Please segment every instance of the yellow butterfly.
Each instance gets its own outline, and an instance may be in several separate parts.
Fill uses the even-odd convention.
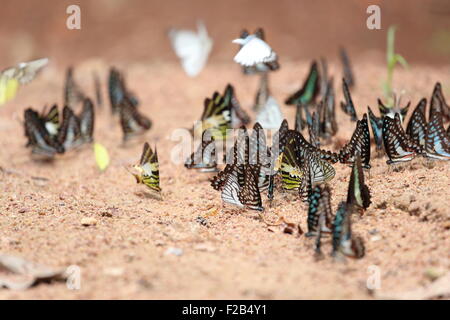
[[[4,104],[10,100],[14,98],[20,85],[26,84],[33,80],[37,74],[48,62],[48,58],[41,59],[35,60],[28,62],[24,62],[20,63],[16,66],[6,69],[0,72],[0,106]]]
[[[160,184],[159,171],[159,166],[156,148],[154,153],[147,142],[145,142],[141,158],[139,165],[135,165],[134,168],[138,173],[131,173],[136,179],[136,183],[141,183],[145,185],[150,189],[159,193],[161,192]]]

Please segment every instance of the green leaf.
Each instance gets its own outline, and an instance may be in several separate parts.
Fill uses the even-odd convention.
[[[100,170],[100,171],[104,171],[109,165],[110,161],[109,155],[107,150],[104,146],[99,143],[94,143],[93,148],[94,148],[95,160],[97,165]]]
[[[405,69],[408,69],[409,66],[407,62],[404,57],[399,54],[395,54],[395,58],[396,62],[400,63]]]

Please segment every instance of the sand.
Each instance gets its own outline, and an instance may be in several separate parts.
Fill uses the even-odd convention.
[[[254,211],[223,207],[220,196],[209,184],[210,175],[188,170],[170,160],[176,142],[170,139],[174,129],[190,127],[201,115],[203,99],[230,82],[235,85],[239,101],[255,119],[251,109],[258,78],[242,75],[238,66],[230,63],[208,65],[198,78],[189,79],[175,63],[140,63],[124,65],[129,86],[140,98],[142,111],[153,120],[154,126],[143,139],[158,146],[163,202],[146,196],[144,190],[123,167],[139,161],[142,140],[126,148],[121,146],[121,132],[118,121],[109,115],[109,103],[104,94],[105,106],[96,113],[95,140],[107,147],[111,157],[111,166],[102,174],[96,167],[91,146],[72,154],[66,154],[47,165],[31,161],[20,121],[25,107],[32,106],[40,110],[46,104],[61,102],[64,69],[50,65],[35,82],[22,89],[16,99],[0,109],[0,166],[5,170],[0,175],[0,251],[54,267],[80,266],[81,270],[81,289],[69,290],[64,283],[43,284],[25,291],[0,290],[0,299],[324,299],[373,299],[366,286],[370,266],[378,266],[381,273],[380,293],[405,292],[429,284],[431,273],[441,276],[449,272],[450,226],[450,166],[449,162],[415,160],[399,171],[390,169],[383,158],[374,158],[367,182],[372,194],[372,204],[363,216],[354,218],[353,231],[365,240],[366,257],[337,264],[330,258],[331,244],[326,240],[322,246],[327,258],[321,261],[314,261],[314,241],[303,236],[284,234],[281,227],[267,227]],[[357,85],[353,92],[353,99],[360,117],[368,105],[376,110],[376,98],[381,95],[380,84],[384,76],[382,56],[367,54],[354,59]],[[430,97],[435,81],[442,81],[448,97],[448,65],[439,68],[418,65],[395,73],[395,88],[405,91],[405,100],[410,99],[414,107],[422,96]],[[270,79],[272,92],[280,103],[299,86],[309,67],[308,60],[287,61]],[[279,214],[306,229],[306,205],[292,195],[276,193],[273,207],[266,207],[265,217],[274,222]],[[96,58],[77,65],[75,77],[90,95],[93,90],[91,73],[94,68],[106,79],[108,65]],[[331,181],[333,209],[346,198],[350,167],[336,163],[336,177]],[[339,131],[334,141],[344,142],[350,138],[355,125],[338,109]],[[283,105],[282,110],[292,126],[294,122],[294,109]],[[330,62],[330,71],[338,80],[341,76],[340,65]],[[95,218],[96,225],[82,226],[83,218]],[[343,98],[337,84],[337,103]],[[206,218],[206,226],[196,221],[198,217]]]

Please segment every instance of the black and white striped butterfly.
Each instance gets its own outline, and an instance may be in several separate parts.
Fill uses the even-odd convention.
[[[235,205],[242,208],[246,208],[261,211],[263,211],[262,202],[258,185],[258,172],[255,170],[256,166],[244,164],[232,164],[230,170],[230,171],[225,180],[221,196],[222,200],[226,203]]]
[[[427,125],[425,141],[425,153],[428,158],[443,160],[450,160],[450,137],[445,130],[443,123],[443,116],[441,112],[437,110],[433,111]]]
[[[417,154],[421,152],[420,147],[415,145],[409,137],[405,133],[401,124],[400,114],[396,113],[393,119],[387,116],[384,117],[383,122],[383,140],[386,153],[389,159],[386,164],[392,164],[402,162],[411,161]]]
[[[310,144],[317,148],[321,147],[320,146],[320,121],[319,116],[317,112],[313,112],[312,116],[310,118],[308,113],[307,118],[308,130],[309,136],[309,140]]]
[[[370,136],[367,118],[367,114],[364,114],[362,119],[358,120],[356,126],[355,130],[349,142],[340,150],[339,155],[339,161],[342,163],[353,164],[356,152],[359,152],[364,168],[369,169],[371,168],[370,161]]]
[[[383,117],[376,117],[372,111],[370,107],[368,107],[368,113],[373,135],[377,150],[380,151],[383,149],[383,137],[382,133],[383,123]]]
[[[335,112],[335,100],[334,79],[330,78],[329,80],[325,97],[323,99],[323,103],[319,105],[319,112],[321,124],[321,137],[328,140],[337,133],[338,129]]]
[[[347,195],[347,204],[354,206],[361,210],[365,210],[370,206],[371,202],[371,196],[370,191],[368,187],[364,181],[364,173],[362,167],[361,158],[358,152],[354,155],[354,163],[352,169],[350,178],[349,183]]]
[[[332,235],[333,241],[332,239],[333,248],[332,255],[336,258],[341,259],[345,256],[358,259],[364,257],[365,253],[365,248],[364,243],[362,238],[358,237],[353,237],[351,227],[351,217],[353,210],[352,206],[344,202],[341,202],[338,207],[333,223],[332,228],[333,228]]]
[[[120,111],[120,121],[122,129],[123,135],[123,141],[125,142],[134,136],[139,135],[144,133],[151,128],[152,124],[151,120],[139,112],[137,108],[129,98],[126,95],[121,101],[119,105]]]
[[[331,191],[328,185],[320,186],[322,185],[316,185],[312,190],[308,198],[308,214],[307,219],[308,231],[304,236],[311,237],[316,235],[320,228],[321,232],[330,234],[332,231],[332,223],[333,215],[331,207]],[[323,220],[320,225],[321,216]]]
[[[40,117],[44,124],[45,128],[46,129],[50,136],[54,137],[58,134],[59,126],[60,128],[59,116],[59,112],[58,108],[56,104],[54,104],[47,113],[45,108]]]
[[[193,152],[189,158],[185,162],[185,167],[189,169],[199,169],[200,172],[213,172],[217,171],[217,158],[216,151],[215,142],[214,138],[208,130],[205,130],[202,135],[202,140],[197,150],[198,151]]]
[[[441,85],[438,81],[435,85],[430,102],[429,119],[431,119],[432,115],[432,113],[436,111],[441,112],[442,116],[443,116],[443,120],[448,121],[450,121],[450,108],[446,102],[444,95],[443,97],[442,87]]]
[[[358,119],[353,102],[349,89],[349,86],[345,78],[343,78],[343,82],[342,87],[345,100],[345,102],[341,101],[341,107],[342,111],[351,117],[351,121],[352,121],[356,122]]]
[[[40,117],[38,113],[30,108],[27,108],[24,113],[24,122],[25,134],[28,139],[27,147],[31,147],[33,154],[41,156],[45,158],[51,158],[57,153],[64,153],[65,151],[64,147],[55,139],[50,135],[45,126],[45,124]]]
[[[339,157],[336,153],[318,148],[309,143],[300,132],[293,130],[288,130],[286,137],[286,141],[290,139],[295,139],[298,146],[302,153],[308,152],[316,155],[319,159],[327,161],[331,163],[335,163],[339,161]]]
[[[427,103],[427,99],[423,98],[416,107],[413,112],[407,126],[406,132],[415,144],[423,148],[425,145],[426,127],[427,125],[425,115],[425,111]]]

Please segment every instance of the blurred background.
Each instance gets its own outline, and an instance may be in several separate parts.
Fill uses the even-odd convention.
[[[210,63],[229,62],[237,48],[231,42],[244,27],[252,31],[259,26],[264,28],[269,42],[283,60],[311,59],[320,56],[337,56],[337,48],[343,44],[355,59],[360,55],[376,52],[384,59],[386,31],[391,24],[398,25],[396,51],[402,54],[410,63],[433,64],[448,64],[450,56],[450,0],[346,0],[342,1],[328,0],[312,1],[302,0],[188,0],[98,0],[94,1],[38,0],[15,1],[3,0],[0,12],[0,68],[4,68],[17,62],[45,56],[49,57],[58,65],[74,64],[87,59],[102,57],[107,63],[158,62],[178,62],[166,35],[169,27],[195,28],[195,21],[200,18],[204,21],[214,42]],[[66,7],[72,4],[81,6],[81,30],[67,30],[66,25]],[[381,30],[368,30],[366,26],[367,7],[373,3],[381,7]]]

